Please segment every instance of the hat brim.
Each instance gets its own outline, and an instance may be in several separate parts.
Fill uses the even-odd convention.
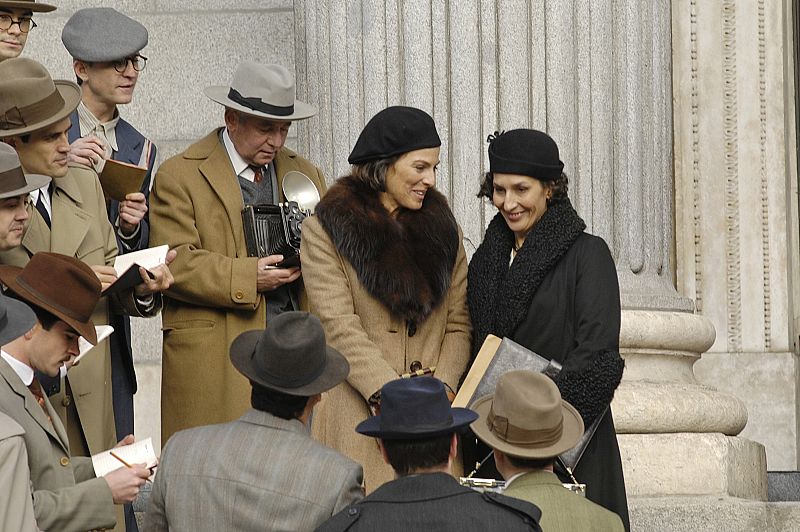
[[[418,427],[413,430],[403,431],[381,431],[381,414],[368,418],[357,425],[355,431],[363,435],[383,439],[411,439],[430,438],[456,432],[465,427],[476,420],[478,416],[474,411],[464,408],[451,408],[452,423],[447,426],[441,427]]]
[[[0,129],[0,138],[15,136],[21,135],[37,131],[53,124],[69,116],[78,106],[81,100],[81,92],[79,87],[76,83],[66,80],[54,80],[55,87],[61,95],[64,101],[64,105],[49,117],[43,120],[15,129]]]
[[[37,319],[33,310],[24,303],[5,296],[0,296],[4,298],[7,309],[6,317],[7,322],[0,331],[0,346],[5,345],[29,331],[35,326]]]
[[[10,290],[32,305],[39,307],[51,313],[71,327],[87,340],[92,345],[96,345],[97,341],[96,330],[93,322],[90,318],[87,322],[82,322],[67,315],[58,309],[54,308],[47,302],[43,300],[36,294],[19,284],[18,277],[23,268],[6,265],[0,265],[0,281]]]
[[[49,184],[51,180],[51,178],[47,176],[36,174],[25,174],[27,185],[18,189],[3,193],[0,194],[0,199],[11,198],[22,195],[41,188]]]
[[[522,458],[536,458],[540,459],[555,457],[573,448],[579,441],[583,433],[583,424],[581,416],[573,406],[562,400],[563,428],[561,437],[551,445],[543,446],[523,446],[511,444],[501,439],[491,432],[486,423],[487,418],[491,409],[494,395],[488,395],[477,400],[471,408],[477,412],[479,417],[470,427],[476,436],[490,447],[510,456]]]
[[[349,373],[349,364],[344,356],[330,346],[326,345],[326,366],[322,373],[312,381],[300,387],[284,387],[268,382],[261,378],[253,364],[253,354],[259,341],[263,334],[263,330],[252,330],[241,334],[231,343],[230,354],[231,362],[237,370],[250,380],[266,388],[296,396],[310,396],[327,391],[344,381]]]
[[[4,1],[0,0],[0,8],[8,8],[21,9],[33,12],[50,12],[55,10],[57,6],[35,2],[11,1]]]
[[[261,112],[251,109],[229,99],[228,94],[231,87],[223,86],[211,86],[204,89],[204,94],[210,99],[215,102],[243,113],[254,116],[279,121],[293,121],[307,119],[317,114],[317,110],[312,106],[296,99],[294,103],[294,112],[290,115],[275,115]]]

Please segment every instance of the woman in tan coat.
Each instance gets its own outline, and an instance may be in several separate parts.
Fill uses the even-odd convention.
[[[360,437],[354,431],[356,424],[370,415],[370,403],[375,406],[378,392],[385,383],[418,368],[435,368],[435,376],[454,388],[468,361],[471,329],[466,304],[466,282],[467,264],[459,229],[444,196],[434,189],[440,142],[432,117],[423,111],[408,107],[390,107],[377,114],[364,128],[348,160],[353,165],[350,175],[338,179],[318,205],[315,216],[304,221],[301,251],[304,281],[311,311],[321,318],[329,344],[348,358],[351,368],[348,380],[327,393],[314,415],[312,426],[315,437],[364,465],[366,491],[371,491],[394,477],[391,468],[383,462],[375,441]]]

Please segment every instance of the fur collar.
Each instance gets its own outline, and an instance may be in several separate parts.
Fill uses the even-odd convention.
[[[468,304],[473,327],[473,340],[472,357],[474,358],[488,333],[501,337],[510,336],[526,315],[530,302],[545,276],[551,271],[583,231],[586,226],[567,199],[551,206],[530,232],[510,267],[508,263],[515,237],[499,211],[490,224],[482,243],[476,251],[469,266],[468,281]]]
[[[458,250],[458,230],[456,222],[444,196],[434,189],[429,189],[420,210],[401,209],[396,218],[391,217],[381,203],[377,193],[351,176],[346,176],[339,179],[326,193],[316,208],[316,214],[338,251],[354,268],[361,283],[371,295],[380,301],[393,313],[417,325],[423,322],[441,302],[448,290]]]

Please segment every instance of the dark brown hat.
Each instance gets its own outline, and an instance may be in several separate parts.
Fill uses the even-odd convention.
[[[557,179],[563,171],[564,163],[560,161],[558,147],[555,141],[548,135],[541,131],[530,129],[517,129],[506,132],[498,133],[489,136],[489,144],[488,151],[491,173],[503,173],[524,175],[532,177],[541,181],[551,181]]]
[[[94,272],[89,266],[77,259],[61,254],[46,252],[40,252],[33,255],[25,268],[4,265],[0,265],[0,281],[7,286],[9,290],[31,305],[48,311],[66,323],[93,345],[97,343],[96,330],[91,317],[101,295],[101,284]]]
[[[10,8],[27,10],[33,12],[49,12],[55,10],[57,6],[46,4],[32,0],[0,0],[0,8]]]
[[[581,416],[574,407],[562,399],[556,384],[543,374],[527,370],[518,370],[505,373],[498,379],[495,394],[482,397],[471,406],[480,417],[470,426],[477,437],[494,449],[511,456],[523,458],[548,458],[555,457],[575,446],[584,432],[584,425]]]
[[[230,358],[235,368],[250,380],[264,387],[295,396],[309,396],[329,390],[346,379],[349,372],[349,363],[340,353],[326,344],[324,331],[318,318],[306,312],[292,311],[282,313],[271,320],[265,330],[253,330],[242,333],[233,342],[230,349]]]
[[[81,100],[81,93],[77,84],[66,80],[53,80],[45,67],[32,59],[17,57],[0,62],[0,138],[15,136],[33,132],[54,124],[70,115],[77,107]]]

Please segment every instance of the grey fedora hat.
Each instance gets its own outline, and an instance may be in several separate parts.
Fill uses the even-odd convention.
[[[471,426],[476,436],[492,448],[513,457],[542,459],[555,457],[575,446],[583,435],[584,425],[581,416],[574,407],[562,399],[557,386],[552,380],[543,374],[527,370],[518,370],[505,373],[498,380],[495,393],[481,398],[471,406],[480,416]]]
[[[25,194],[48,185],[52,178],[47,176],[35,174],[24,175],[18,155],[15,149],[4,143],[0,143],[0,199],[15,197]]]
[[[296,99],[295,79],[285,67],[274,64],[262,64],[252,61],[245,61],[238,66],[230,86],[212,86],[205,89],[204,94],[212,100],[225,106],[250,115],[275,120],[293,121],[309,118],[318,112],[314,107]]]
[[[90,62],[105,62],[119,60],[134,55],[140,51],[147,45],[149,36],[147,30],[142,24],[113,8],[107,7],[83,8],[77,11],[69,18],[62,31],[61,38],[64,45],[74,59]]]
[[[81,92],[77,84],[66,80],[53,80],[45,67],[31,58],[17,57],[0,62],[0,138],[22,135],[42,129],[68,117],[78,106],[81,100]]]
[[[349,363],[340,353],[326,344],[324,331],[318,318],[306,312],[292,311],[282,313],[272,319],[265,330],[253,330],[242,333],[233,342],[230,349],[230,358],[235,368],[250,380],[264,387],[294,396],[309,396],[329,390],[346,379],[349,372]]]
[[[29,331],[33,328],[37,321],[34,311],[24,303],[15,299],[6,296],[0,293],[0,346],[5,345]]]
[[[55,10],[57,6],[46,4],[32,0],[0,0],[0,8],[10,8],[27,10],[33,12],[49,12]]]

